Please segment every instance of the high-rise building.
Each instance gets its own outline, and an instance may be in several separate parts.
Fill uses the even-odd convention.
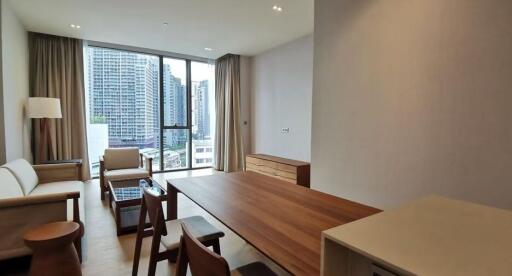
[[[153,75],[153,89],[154,87],[155,91],[153,94],[153,111],[154,109],[153,116],[154,126],[153,131],[154,129],[155,144],[155,148],[160,148],[160,117],[159,113],[160,107],[160,98],[159,75],[159,68],[158,63],[154,63],[152,62],[151,64],[153,72],[157,72]]]
[[[134,146],[142,148],[158,146],[155,128],[157,124],[158,111],[154,102],[158,103],[158,58],[140,54],[103,48],[89,47],[88,63],[89,67],[89,87],[90,117],[92,123],[108,123],[109,147]]]
[[[186,88],[181,79],[174,76],[172,73],[170,65],[164,64],[163,71],[164,79],[163,77],[164,95],[163,99],[164,111],[164,125],[169,126],[187,126],[187,114],[186,110],[187,106]],[[179,144],[183,144],[187,142],[187,137],[184,132],[176,131],[169,131],[164,134],[165,144],[168,147],[174,147]]]
[[[201,140],[210,138],[210,124],[209,103],[208,80],[203,80],[193,85],[194,113],[194,124],[197,128],[195,138]]]

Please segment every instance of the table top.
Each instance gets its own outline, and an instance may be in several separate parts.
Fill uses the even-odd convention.
[[[402,274],[427,275],[510,275],[512,268],[512,214],[511,210],[505,210],[438,196],[428,196],[393,210],[385,211],[379,214],[328,230],[323,233],[325,237],[365,256],[391,268]]]
[[[143,192],[143,188],[149,187],[162,195],[166,194],[164,189],[160,185],[159,183],[151,178],[144,178],[140,179],[120,180],[115,180],[109,181],[110,188],[113,192],[113,198],[115,202],[126,202],[133,201],[139,205]]]
[[[296,275],[320,275],[320,267],[321,231],[377,213],[380,210],[267,176],[252,172],[238,172],[236,173],[226,173],[209,176],[168,180],[168,185],[172,186],[196,203],[249,243],[289,272]]]

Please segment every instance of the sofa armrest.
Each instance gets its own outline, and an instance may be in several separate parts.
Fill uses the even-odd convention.
[[[10,208],[14,208],[20,206],[37,205],[51,203],[61,202],[65,202],[69,199],[77,200],[80,196],[80,192],[75,191],[73,192],[66,192],[49,194],[39,195],[32,195],[12,198],[0,199],[0,209]]]
[[[149,173],[150,177],[152,177],[153,173],[152,162],[153,164],[153,157],[150,157],[142,153],[140,153],[141,167],[146,169]]]
[[[32,195],[21,197],[2,199],[0,199],[0,212],[5,209],[22,208],[26,208],[30,206],[40,206],[64,203],[64,217],[68,216],[67,215],[67,200],[73,200],[73,221],[79,223],[80,223],[80,217],[79,204],[80,192],[76,191],[71,192],[65,192],[48,194],[38,195]],[[37,209],[38,215],[45,212]]]
[[[0,260],[27,255],[30,254],[30,249],[24,244],[23,235],[29,230],[39,225],[47,223],[67,220],[67,200],[71,199],[76,202],[76,206],[78,207],[79,192],[72,192],[68,193],[59,193],[43,195],[37,195],[4,199],[0,199],[0,230]],[[80,223],[78,209],[73,216],[74,221]]]
[[[79,181],[83,181],[81,170],[82,168],[82,162],[77,162],[75,163],[47,164],[37,165],[32,165],[39,179],[40,184],[52,182],[63,181],[72,181],[74,180]]]

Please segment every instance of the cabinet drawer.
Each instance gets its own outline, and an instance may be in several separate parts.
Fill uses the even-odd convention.
[[[296,183],[297,176],[296,172],[296,168],[294,172],[290,172],[291,170],[290,168],[289,171],[284,171],[274,168],[264,165],[256,165],[252,163],[247,163],[246,166],[246,170],[248,170],[260,173],[274,177],[289,181],[289,182]],[[274,167],[278,166],[274,163]]]
[[[267,155],[255,154],[246,156],[246,171],[252,171],[270,176],[292,183],[304,186],[309,187],[309,164],[301,161],[291,160]]]

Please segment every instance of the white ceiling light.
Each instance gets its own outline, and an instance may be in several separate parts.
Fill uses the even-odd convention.
[[[274,4],[273,9],[274,11],[278,12],[282,12],[282,10],[283,10],[281,6],[275,5]]]
[[[74,29],[79,29],[82,27],[80,25],[70,24],[70,27]]]
[[[212,51],[212,48],[206,47],[203,49],[207,51]]]
[[[166,27],[168,27],[168,23],[166,22],[165,22],[162,24]]]

